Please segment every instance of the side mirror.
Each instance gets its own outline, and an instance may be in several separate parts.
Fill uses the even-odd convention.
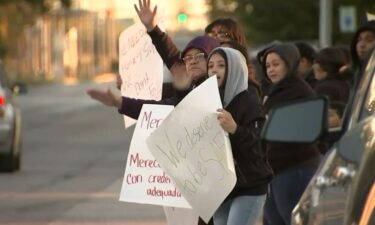
[[[261,136],[262,139],[268,142],[283,142],[306,143],[312,143],[322,136],[328,130],[328,100],[324,97],[313,97],[315,98],[299,100],[295,102],[277,106],[272,109],[269,115],[269,117],[263,128]]]

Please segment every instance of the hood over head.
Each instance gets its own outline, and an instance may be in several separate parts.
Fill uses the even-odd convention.
[[[350,52],[352,59],[354,65],[359,65],[357,64],[361,62],[357,53],[356,47],[358,40],[358,36],[364,31],[370,31],[374,33],[375,35],[375,20],[371,20],[373,21],[368,21],[366,22],[357,30],[352,39],[350,47]]]
[[[222,101],[224,107],[228,106],[234,97],[248,88],[248,69],[245,58],[241,52],[235,49],[226,47],[220,47],[213,50],[210,54],[208,58],[214,53],[218,51],[223,52],[225,56],[226,68],[224,94]]]
[[[266,59],[267,55],[271,53],[275,53],[279,55],[283,61],[285,61],[286,64],[288,69],[288,72],[286,77],[293,76],[297,76],[297,71],[300,59],[300,54],[298,49],[295,44],[287,43],[282,43],[280,44],[276,44],[272,46],[266,50],[263,57],[264,59],[262,62],[262,67],[265,73],[266,73]],[[266,74],[266,78],[269,82],[269,79],[267,75]]]

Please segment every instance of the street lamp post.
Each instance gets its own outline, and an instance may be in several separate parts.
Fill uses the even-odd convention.
[[[320,0],[320,7],[319,28],[319,47],[321,48],[329,46],[331,46],[332,42],[332,0]]]

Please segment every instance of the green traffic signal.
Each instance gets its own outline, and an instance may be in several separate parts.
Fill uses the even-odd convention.
[[[186,23],[188,19],[188,18],[187,14],[183,13],[179,13],[177,17],[178,22],[181,23]]]

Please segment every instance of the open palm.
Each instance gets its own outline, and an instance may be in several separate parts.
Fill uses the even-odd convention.
[[[156,25],[156,20],[157,6],[155,6],[153,10],[151,10],[150,1],[151,0],[139,0],[139,9],[136,4],[134,6],[139,18],[145,27],[146,27],[147,31],[151,31]]]
[[[116,101],[116,97],[110,89],[109,89],[106,91],[101,90],[97,89],[89,89],[88,91],[87,89],[87,94],[92,98],[100,102],[105,105],[117,107]]]

